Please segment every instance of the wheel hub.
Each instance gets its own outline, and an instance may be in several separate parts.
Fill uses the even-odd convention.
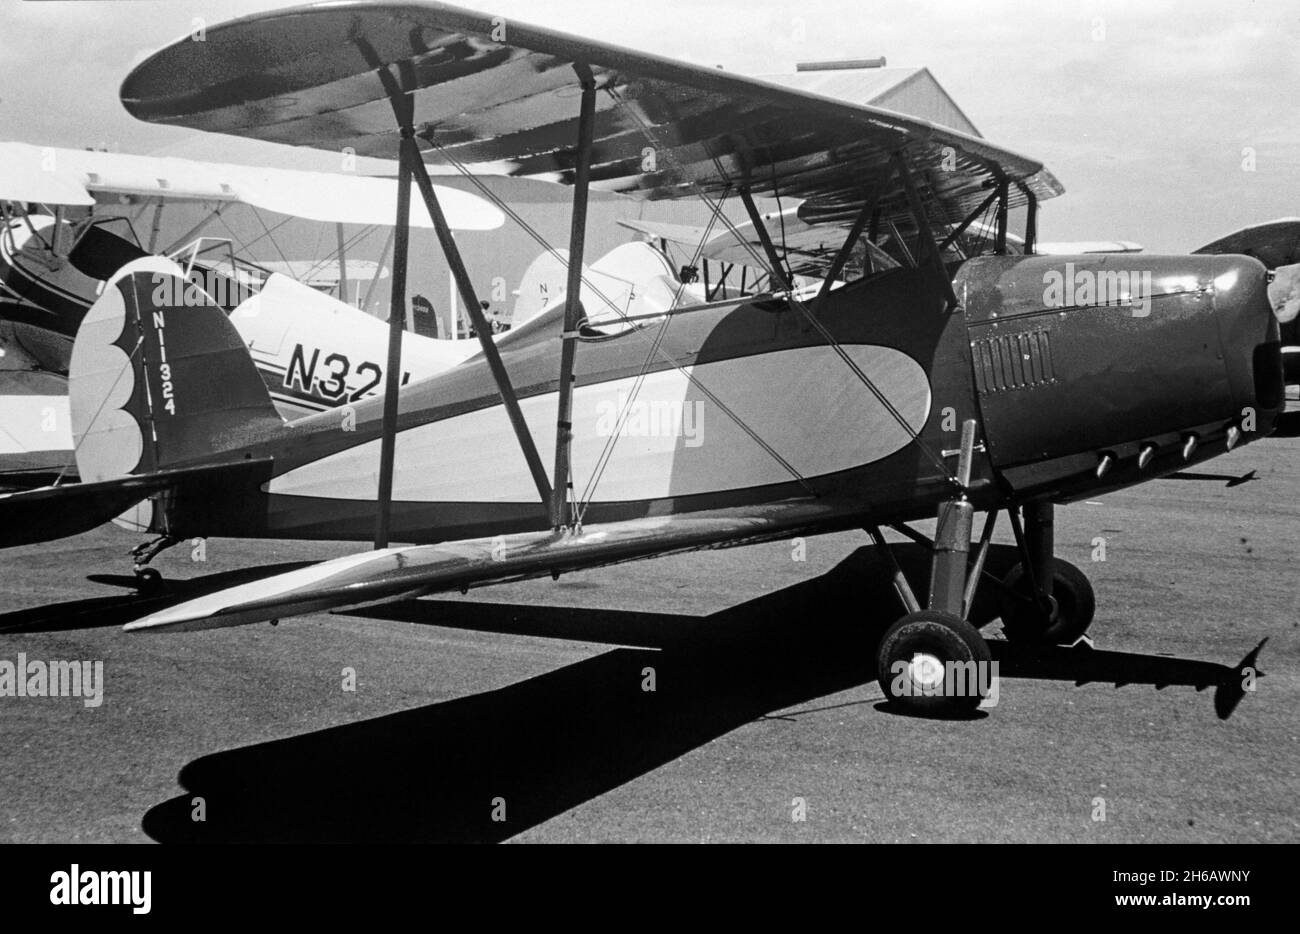
[[[910,681],[924,691],[933,691],[941,688],[944,682],[945,674],[944,664],[938,656],[928,653],[916,652],[910,661],[908,670]]]

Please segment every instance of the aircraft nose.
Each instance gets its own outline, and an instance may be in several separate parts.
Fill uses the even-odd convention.
[[[1279,326],[1269,301],[1267,269],[1258,260],[1244,256],[1226,255],[1215,257],[1213,273],[1214,305],[1230,388],[1247,430],[1253,413],[1256,431],[1263,435],[1270,431],[1277,416],[1285,406]]]

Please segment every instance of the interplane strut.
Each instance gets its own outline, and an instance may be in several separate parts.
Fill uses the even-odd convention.
[[[575,358],[582,312],[580,299],[583,269],[589,183],[593,141],[596,87],[592,73],[585,65],[576,64],[574,68],[582,87],[577,153],[573,189],[573,201],[559,376],[554,474],[549,505],[552,529],[569,528],[573,517],[570,498],[571,484],[572,402]]]

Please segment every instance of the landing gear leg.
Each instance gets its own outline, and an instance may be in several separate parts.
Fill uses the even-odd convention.
[[[929,609],[920,610],[878,529],[870,532],[878,547],[883,546],[895,570],[895,585],[908,612],[887,630],[877,651],[877,675],[883,692],[891,704],[906,711],[926,715],[951,715],[969,712],[978,706],[989,687],[991,656],[987,643],[966,617],[968,606],[967,570],[974,509],[964,493],[940,506],[931,567]],[[963,490],[968,483],[970,459],[973,453],[975,423],[971,420],[964,425],[959,473]]]
[[[1003,628],[1008,639],[1015,642],[1047,644],[1071,644],[1085,633],[1095,614],[1095,593],[1085,574],[1072,564],[1054,556],[1054,506],[1049,503],[1030,503],[1023,507],[1023,527],[1014,510],[1009,511],[1022,560],[1004,577]]]
[[[164,550],[176,544],[179,540],[165,534],[153,540],[141,543],[132,549],[133,571],[137,580],[137,587],[141,593],[155,593],[163,587],[163,577],[157,569],[148,567],[151,560]]]

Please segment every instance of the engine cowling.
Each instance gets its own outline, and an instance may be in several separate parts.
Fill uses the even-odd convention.
[[[1143,480],[1222,453],[1229,446],[1267,435],[1284,405],[1278,327],[1267,298],[1267,272],[1262,264],[1246,256],[981,256],[961,266],[953,285],[965,310],[975,381],[993,467],[1016,494],[1066,499]]]

